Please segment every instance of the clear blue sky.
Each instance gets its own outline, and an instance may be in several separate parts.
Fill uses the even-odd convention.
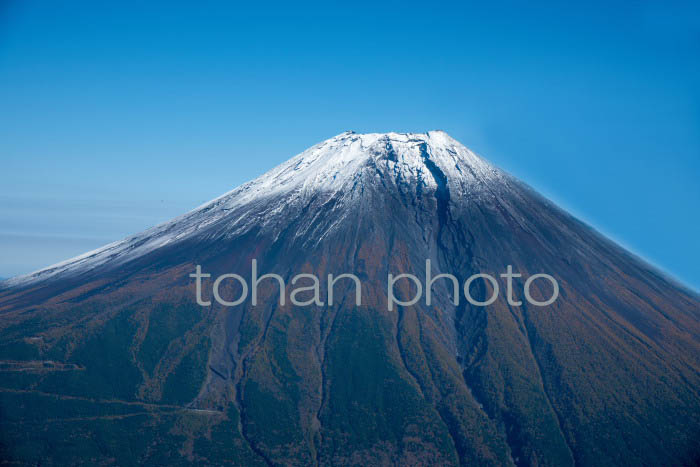
[[[513,3],[364,3],[287,5],[267,3],[257,6],[220,2],[119,2],[0,1],[0,277],[28,272],[164,221],[249,180],[313,144],[348,129],[362,132],[442,129],[624,245],[696,289],[700,288],[700,128],[700,9],[697,2],[557,2],[527,7]]]

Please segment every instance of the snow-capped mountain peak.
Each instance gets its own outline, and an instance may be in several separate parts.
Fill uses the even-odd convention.
[[[439,130],[425,133],[371,133],[363,134],[347,131],[313,146],[258,178],[235,189],[212,202],[227,198],[234,202],[247,202],[258,196],[272,196],[301,189],[328,191],[337,191],[353,181],[362,170],[379,165],[395,173],[402,172],[408,176],[426,171],[426,160],[438,168],[449,181],[467,180],[475,177],[482,178],[493,176],[496,172],[488,163],[444,132]]]
[[[80,274],[105,265],[115,267],[166,245],[196,236],[234,235],[244,231],[252,224],[280,228],[286,220],[278,218],[291,206],[300,205],[315,196],[341,198],[341,205],[351,203],[359,198],[367,185],[372,185],[375,192],[381,184],[380,178],[390,179],[392,184],[414,191],[442,187],[452,193],[452,199],[477,193],[501,177],[502,173],[443,131],[430,131],[426,133],[371,133],[363,134],[347,131],[315,145],[257,178],[179,217],[140,233],[38,271],[4,281],[3,287],[24,286],[36,281],[48,279],[60,274]],[[342,211],[335,223],[339,223]]]

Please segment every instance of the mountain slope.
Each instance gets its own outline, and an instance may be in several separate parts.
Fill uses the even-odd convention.
[[[4,282],[0,291],[0,454],[5,458],[30,462],[45,458],[57,463],[112,459],[123,465],[136,461],[268,464],[466,464],[521,465],[676,464],[698,460],[700,431],[700,300],[461,145],[444,133],[359,135],[347,132],[315,146],[259,178],[171,222],[30,275]],[[558,279],[560,298],[548,307],[510,306],[503,294],[490,306],[452,305],[452,290],[445,279],[434,283],[432,307],[422,301],[387,312],[386,274],[413,273],[425,281],[425,259],[432,261],[432,275],[451,273],[461,281],[480,271],[497,277],[510,265],[524,277],[514,280],[514,296],[521,301],[524,278],[543,271]],[[335,304],[303,307],[279,306],[277,285],[266,281],[256,305],[198,307],[191,273],[197,264],[213,277],[230,272],[249,278],[253,258],[261,271],[280,274],[291,291],[290,278],[304,271],[325,279],[327,274],[355,273],[362,281],[362,306],[354,306],[354,288],[346,282],[335,287]],[[551,291],[538,281],[530,290],[542,301]],[[228,282],[221,289],[224,296],[237,297],[240,289]],[[471,296],[484,298],[488,291],[476,281]],[[397,283],[397,293],[408,296],[407,283]],[[205,299],[211,297],[211,281],[205,281]]]

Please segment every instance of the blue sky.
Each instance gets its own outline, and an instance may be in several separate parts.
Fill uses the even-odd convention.
[[[700,8],[696,2],[587,2],[583,4],[490,2],[490,6],[466,3],[372,3],[244,6],[226,2],[63,2],[2,1],[0,15],[0,277],[28,272],[147,228],[190,209],[258,175],[313,144],[348,129],[362,132],[442,129],[625,246],[696,289],[700,288],[700,209]]]

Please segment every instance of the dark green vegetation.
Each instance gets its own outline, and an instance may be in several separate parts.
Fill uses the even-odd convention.
[[[7,460],[65,465],[84,462],[177,464],[184,463],[251,465],[287,464],[466,464],[473,460],[496,465],[572,464],[633,463],[665,464],[670,457],[692,463],[698,423],[697,389],[686,384],[698,378],[688,365],[695,353],[669,354],[669,345],[656,343],[666,330],[658,327],[651,337],[623,324],[622,317],[596,316],[608,306],[577,301],[551,309],[510,308],[501,301],[486,309],[458,309],[454,315],[459,348],[450,348],[445,328],[449,291],[438,291],[443,303],[434,308],[404,307],[387,313],[380,281],[364,280],[363,307],[348,307],[353,291],[343,290],[350,299],[328,309],[263,306],[244,310],[202,309],[188,301],[189,286],[168,289],[172,302],[141,296],[134,290],[74,303],[69,296],[28,312],[4,314],[0,366],[0,456]],[[386,268],[402,269],[409,256],[400,245],[386,267],[374,250],[357,252],[366,274],[380,278]],[[566,287],[565,294],[575,294],[575,287]]]

